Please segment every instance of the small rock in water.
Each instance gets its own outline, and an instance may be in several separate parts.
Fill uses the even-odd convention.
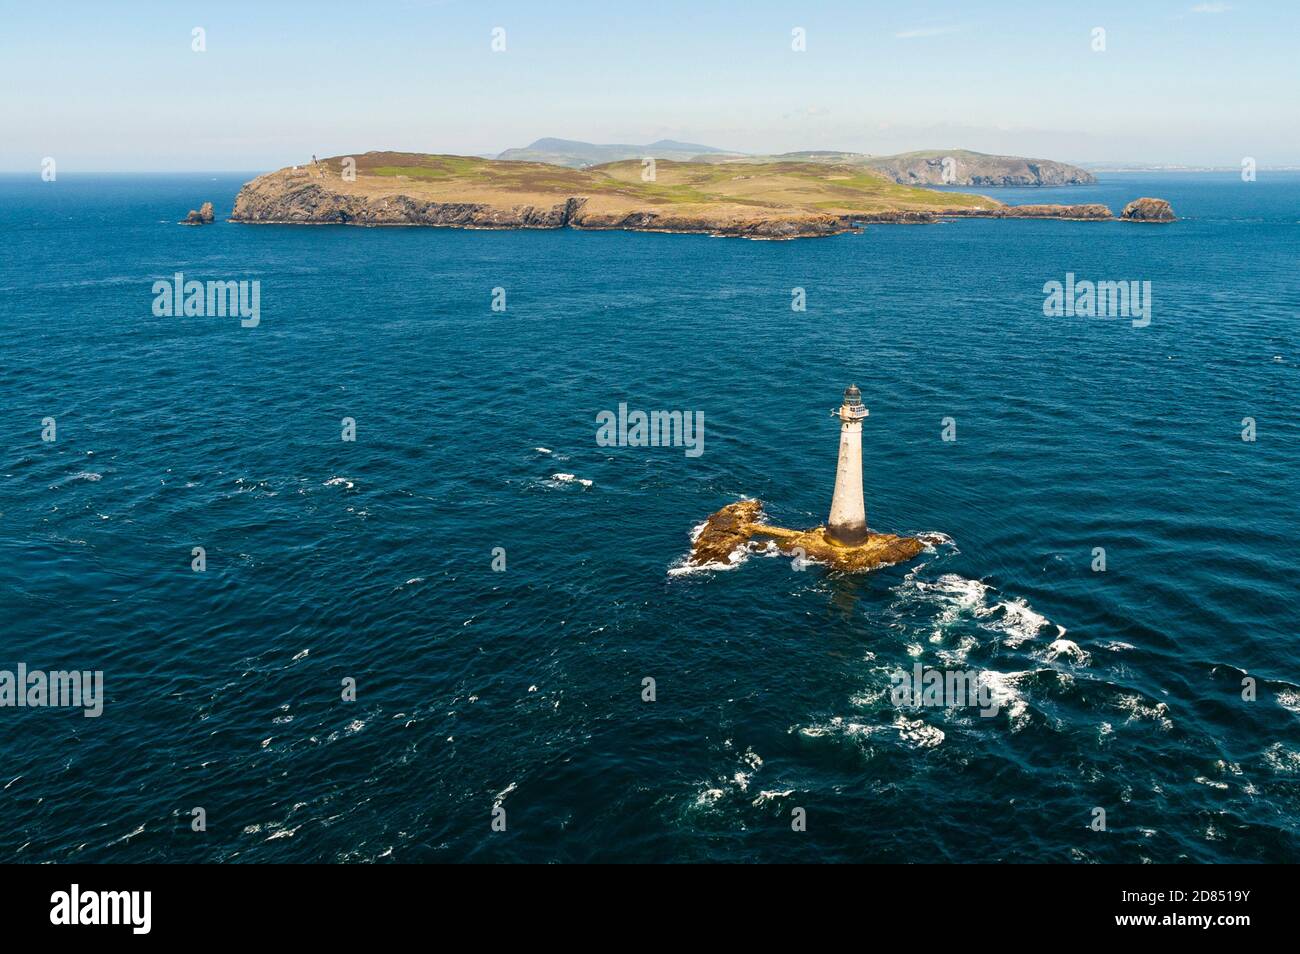
[[[1146,222],[1170,222],[1175,220],[1175,216],[1168,201],[1149,197],[1143,197],[1134,200],[1126,205],[1121,214],[1120,218],[1125,221]]]
[[[212,202],[204,202],[198,210],[190,210],[185,219],[178,224],[186,225],[203,225],[213,223],[215,217]]]
[[[841,571],[862,572],[906,561],[919,554],[925,546],[919,539],[872,532],[862,543],[852,546],[842,545],[829,538],[823,526],[800,532],[778,527],[764,522],[761,501],[743,500],[726,506],[709,517],[693,545],[687,565],[701,567],[730,561],[730,554],[756,537],[770,540],[780,552],[801,560],[822,563]]]

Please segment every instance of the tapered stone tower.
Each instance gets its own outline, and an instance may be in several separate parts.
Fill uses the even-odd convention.
[[[864,542],[868,536],[864,501],[861,450],[862,436],[862,420],[868,416],[868,410],[862,403],[860,390],[854,384],[847,388],[838,415],[841,424],[839,452],[834,492],[826,532],[832,542],[853,547]]]

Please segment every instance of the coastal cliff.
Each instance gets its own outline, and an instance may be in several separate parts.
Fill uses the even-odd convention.
[[[271,224],[320,224],[458,227],[472,229],[552,229],[563,228],[681,232],[703,232],[725,236],[761,238],[785,238],[833,234],[848,230],[837,216],[809,214],[703,214],[697,211],[665,208],[621,209],[589,209],[589,196],[569,196],[551,205],[524,203],[507,205],[491,202],[448,202],[398,193],[378,196],[332,191],[312,182],[264,182],[259,180],[240,191],[232,216],[232,222]]]
[[[865,165],[883,172],[899,183],[914,185],[946,185],[987,187],[1084,185],[1097,183],[1095,177],[1084,169],[1058,161],[983,154],[964,150],[934,150],[865,159]]]
[[[1008,206],[984,196],[900,186],[876,171],[830,163],[778,162],[740,166],[664,161],[651,168],[640,162],[617,162],[582,170],[532,163],[405,153],[369,153],[356,157],[337,157],[268,173],[243,186],[236,200],[230,221],[251,224],[333,224],[379,226],[424,226],[494,229],[606,229],[698,233],[759,239],[781,239],[834,235],[875,223],[923,223],[958,217],[1044,218],[1095,221],[1115,218],[1103,204]]]

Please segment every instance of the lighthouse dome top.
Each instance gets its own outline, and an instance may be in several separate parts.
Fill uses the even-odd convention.
[[[852,384],[844,391],[844,404],[851,406],[857,406],[862,404],[860,389],[855,384]]]

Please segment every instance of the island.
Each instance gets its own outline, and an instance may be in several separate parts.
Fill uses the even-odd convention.
[[[832,162],[786,161],[736,163],[622,160],[582,169],[540,163],[418,153],[372,152],[356,156],[339,156],[281,169],[249,181],[237,195],[230,221],[248,224],[334,224],[372,226],[433,226],[490,229],[577,229],[699,233],[760,239],[782,239],[836,235],[876,223],[927,223],[962,217],[1114,221],[1114,213],[1103,204],[1009,206],[983,195],[927,189],[899,184],[877,170]]]
[[[792,530],[771,525],[765,521],[762,502],[755,500],[742,500],[723,507],[708,518],[693,543],[687,562],[688,566],[704,569],[729,566],[738,552],[743,552],[755,537],[772,542],[779,552],[845,572],[866,572],[906,561],[920,554],[926,545],[922,539],[869,531],[862,541],[852,544],[840,543],[821,526],[806,530]]]

